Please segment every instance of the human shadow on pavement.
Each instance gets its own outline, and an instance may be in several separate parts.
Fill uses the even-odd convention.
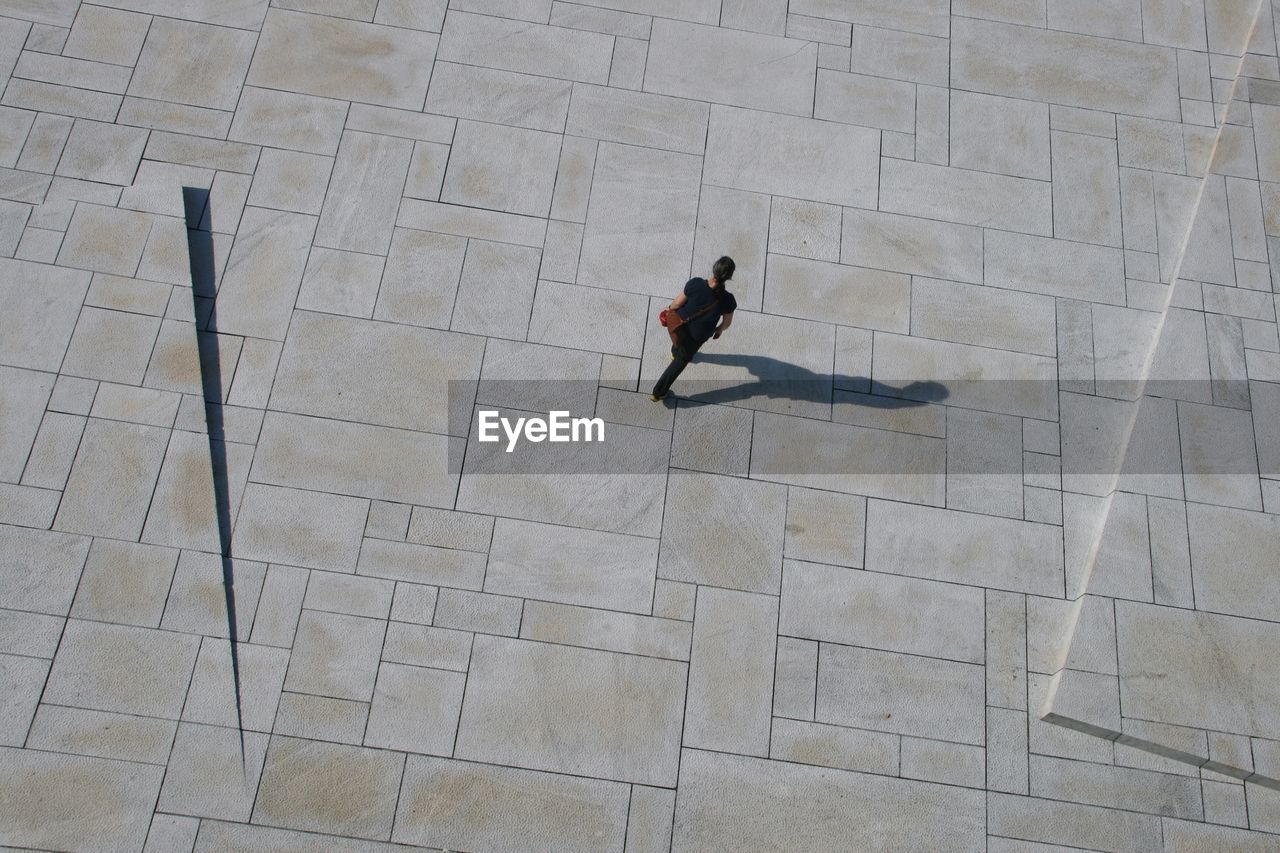
[[[691,362],[745,368],[755,380],[723,388],[723,380],[685,379],[678,395],[697,402],[717,404],[731,403],[756,398],[782,399],[827,404],[837,401],[842,393],[848,393],[850,402],[864,407],[882,409],[895,409],[920,406],[945,400],[950,393],[944,384],[934,381],[914,381],[898,387],[864,377],[821,373],[770,357],[755,355],[699,352]]]
[[[240,734],[242,764],[245,758],[244,735],[233,566],[231,551],[231,517],[217,322],[217,294],[212,232],[201,226],[210,219],[206,211],[209,201],[209,190],[197,187],[183,187],[183,198],[186,220],[194,315],[219,537],[219,545],[238,730]]]

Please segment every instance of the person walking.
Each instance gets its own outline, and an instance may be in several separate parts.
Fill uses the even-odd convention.
[[[672,340],[672,360],[654,386],[651,397],[655,401],[661,401],[669,395],[671,386],[703,344],[709,339],[718,339],[731,325],[737,299],[724,287],[734,274],[736,265],[730,257],[722,256],[713,265],[710,279],[692,278],[684,285],[683,290],[662,314]]]

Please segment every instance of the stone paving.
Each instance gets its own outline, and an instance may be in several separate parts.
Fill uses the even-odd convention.
[[[1274,6],[1248,0],[0,0],[0,843],[40,850],[986,850],[1280,851],[1280,254],[1280,78]],[[697,357],[666,406],[646,399],[668,356],[656,312],[723,253],[736,258],[734,327]],[[558,405],[605,421],[606,445],[568,452],[527,444],[511,456],[474,440],[477,407],[533,414]]]

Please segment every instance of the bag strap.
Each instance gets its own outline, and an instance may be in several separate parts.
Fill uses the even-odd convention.
[[[712,302],[689,317],[682,321],[687,324],[703,316],[719,306],[721,291],[716,289]]]

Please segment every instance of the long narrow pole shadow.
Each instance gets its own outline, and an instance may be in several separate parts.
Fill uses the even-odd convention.
[[[220,553],[237,721],[240,738],[242,764],[245,759],[244,735],[233,564],[231,550],[231,525],[227,459],[223,418],[222,382],[217,331],[216,285],[212,233],[201,228],[209,201],[209,190],[196,187],[183,187],[183,197],[186,220],[194,315],[219,535]],[[202,330],[201,315],[205,309],[208,315]]]

